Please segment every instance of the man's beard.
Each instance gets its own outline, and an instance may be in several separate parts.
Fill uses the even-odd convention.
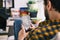
[[[45,9],[45,14],[46,20],[49,20],[49,15],[47,9]]]

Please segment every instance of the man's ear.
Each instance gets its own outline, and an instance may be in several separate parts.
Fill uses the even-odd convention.
[[[51,7],[51,3],[52,2],[48,1],[47,8],[48,11],[51,11],[52,5]]]

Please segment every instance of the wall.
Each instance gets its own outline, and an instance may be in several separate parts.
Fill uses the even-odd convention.
[[[19,9],[21,7],[27,7],[26,3],[29,1],[25,0],[14,0],[14,7]]]

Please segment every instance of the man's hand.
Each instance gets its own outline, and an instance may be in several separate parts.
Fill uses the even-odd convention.
[[[28,34],[30,32],[26,32],[23,25],[22,24],[22,29],[19,31],[18,36],[18,40],[24,40],[24,39]]]
[[[30,29],[35,29],[36,28],[32,23]]]
[[[19,32],[18,36],[18,40],[24,40],[24,39],[28,34],[30,32],[26,32],[23,25],[22,24],[22,28]],[[32,23],[30,28],[32,29],[35,29],[36,28]]]

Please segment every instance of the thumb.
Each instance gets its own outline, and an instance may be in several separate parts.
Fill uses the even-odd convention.
[[[32,23],[30,28],[33,28],[34,30],[35,27]]]
[[[22,29],[24,33],[25,31],[25,29],[23,25],[22,24]]]
[[[27,32],[25,37],[30,33],[28,32]]]
[[[25,34],[28,35],[30,33],[28,32]]]

